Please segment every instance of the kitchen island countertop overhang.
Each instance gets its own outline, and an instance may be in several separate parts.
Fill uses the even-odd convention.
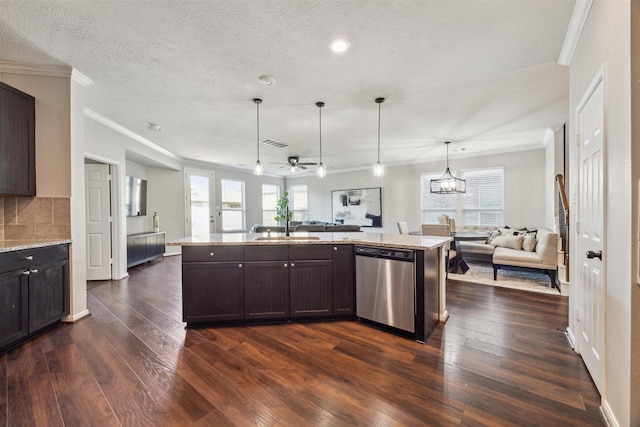
[[[372,245],[391,248],[421,250],[434,250],[449,243],[454,239],[447,237],[412,235],[405,235],[378,233],[355,232],[335,233],[325,232],[321,233],[305,232],[294,232],[290,234],[293,239],[285,239],[284,233],[271,233],[270,237],[267,233],[214,233],[175,240],[167,243],[168,246],[207,246],[230,245],[276,245],[283,244],[287,245],[294,244],[347,244]]]

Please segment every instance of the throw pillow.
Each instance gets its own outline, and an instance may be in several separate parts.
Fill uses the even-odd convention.
[[[498,230],[494,230],[490,231],[486,242],[487,244],[491,244],[491,243],[494,239],[500,235],[500,231]]]
[[[522,249],[529,252],[533,252],[535,250],[537,243],[536,234],[534,233],[527,233],[524,237],[524,239],[522,243]]]
[[[511,236],[499,236],[492,240],[491,246],[498,247],[502,247],[509,248],[517,250],[522,250],[523,239],[524,240],[523,236],[515,236],[509,235]]]

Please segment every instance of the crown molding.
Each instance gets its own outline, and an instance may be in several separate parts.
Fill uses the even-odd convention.
[[[84,115],[128,137],[172,159],[182,162],[182,158],[163,148],[125,127],[85,106],[83,110]]]
[[[593,3],[593,0],[576,0],[574,8],[567,31],[560,55],[558,59],[558,64],[568,66],[570,63],[574,53],[591,7]]]
[[[72,70],[71,79],[82,86],[89,86],[95,84],[95,82],[85,75],[77,70],[78,69],[73,68]]]
[[[72,75],[72,67],[55,65],[30,64],[7,61],[0,61],[0,73],[4,73],[28,75],[52,77],[65,78],[69,79]]]

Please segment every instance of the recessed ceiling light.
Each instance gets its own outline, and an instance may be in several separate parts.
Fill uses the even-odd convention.
[[[335,39],[331,44],[331,50],[337,53],[342,53],[346,51],[350,46],[349,42],[343,39]]]
[[[276,78],[270,75],[260,75],[262,76],[258,77],[258,81],[262,84],[267,85],[272,85],[276,83]]]

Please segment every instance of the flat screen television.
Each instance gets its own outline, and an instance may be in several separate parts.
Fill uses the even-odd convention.
[[[127,216],[147,216],[147,181],[143,179],[130,176],[126,176],[125,183],[126,190],[125,193],[125,203]]]

